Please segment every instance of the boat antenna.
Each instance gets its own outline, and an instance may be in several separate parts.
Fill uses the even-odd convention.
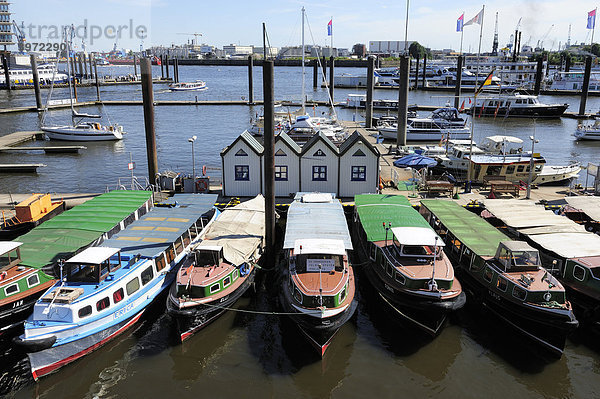
[[[437,246],[438,236],[436,235],[434,239],[434,255],[432,269],[432,274],[431,279],[429,283],[429,287],[430,291],[437,291],[438,289],[437,282],[436,284],[435,277],[435,271],[437,256]]]
[[[323,306],[322,286],[322,263],[319,263],[318,268],[319,266],[319,302],[320,306]]]
[[[305,113],[305,95],[306,91],[305,84],[305,36],[304,27],[305,13],[305,9],[306,8],[302,7],[302,103],[301,101],[302,107],[302,112]]]

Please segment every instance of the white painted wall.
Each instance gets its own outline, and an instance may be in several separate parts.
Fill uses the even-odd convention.
[[[299,191],[313,192],[312,191],[337,193],[338,171],[338,155],[331,150],[327,145],[320,141],[313,145],[307,153],[303,154],[301,160],[301,183]],[[312,181],[312,166],[327,166],[327,181]],[[313,155],[320,149],[325,153],[325,157]]]
[[[340,158],[340,189],[338,195],[340,197],[353,197],[354,195],[366,193],[376,193],[378,182],[378,170],[379,164],[378,157],[369,150],[364,143],[358,141]],[[366,181],[352,181],[351,176],[352,166],[366,166]],[[366,156],[352,156],[360,148]]]
[[[224,188],[224,196],[255,196],[261,192],[261,167],[262,157],[258,156],[243,140],[239,140],[223,157],[223,178],[225,183]],[[235,181],[235,165],[249,165],[249,181]],[[238,156],[234,155],[242,148],[248,155],[246,156]]]

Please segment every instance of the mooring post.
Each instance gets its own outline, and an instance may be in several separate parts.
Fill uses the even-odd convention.
[[[178,59],[177,56],[174,60],[174,74],[175,82],[178,83],[180,82],[179,77],[179,66]]]
[[[137,80],[137,58],[135,54],[133,57],[134,76],[134,79]]]
[[[12,90],[12,87],[10,79],[9,68],[8,63],[8,59],[6,55],[2,55],[2,64],[4,71],[6,86],[7,90],[10,91]]]
[[[374,82],[374,78],[375,60],[373,56],[369,56],[367,63],[367,81],[366,104],[366,113],[365,128],[372,128],[373,98]]]
[[[79,69],[79,77],[82,78],[83,78],[83,71],[82,60],[82,56],[80,55],[77,56],[77,61]]]
[[[87,61],[86,54],[84,53],[82,53],[82,61],[84,69],[84,76],[87,80],[88,76],[89,78],[88,74],[87,65]],[[91,69],[90,72],[91,74]]]
[[[397,147],[406,146],[407,115],[408,109],[408,100],[409,78],[410,69],[409,66],[409,58],[406,56],[402,56],[400,62],[399,96],[398,105],[397,132],[397,139],[396,141]]]
[[[34,54],[30,54],[30,61],[32,70],[34,87],[36,102],[36,106],[38,111],[42,110],[42,101],[40,87],[40,83],[36,60]]]
[[[426,53],[423,57],[423,65],[422,82],[422,88],[425,88],[426,86],[426,67],[427,61],[427,57]]]
[[[97,67],[97,62],[98,61],[94,60],[94,68],[95,82],[97,97],[97,101],[101,101],[100,96],[99,80],[98,76]]]
[[[585,109],[588,95],[589,85],[591,70],[591,65],[592,61],[591,56],[586,56],[585,62],[585,66],[584,79],[582,89],[581,98],[580,102],[579,115],[585,115]]]
[[[164,72],[164,57],[161,55],[159,59],[161,64],[161,80],[164,80],[165,77]]]
[[[154,118],[154,105],[153,94],[151,61],[147,58],[143,58],[140,63],[143,104],[146,141],[147,156],[149,180],[152,185],[156,183],[155,179],[158,172],[158,167]]]
[[[313,87],[315,90],[318,86],[318,58],[317,58],[313,60]]]
[[[540,94],[542,76],[543,68],[543,60],[544,59],[540,58],[537,63],[537,66],[535,80],[534,93],[536,96]]]
[[[456,81],[455,87],[454,108],[459,109],[460,96],[461,90],[462,78],[463,56],[461,55],[457,57]]]
[[[265,176],[265,221],[266,255],[267,262],[272,266],[275,259],[275,175],[274,171],[275,167],[274,154],[274,95],[273,60],[263,61],[264,124],[264,154]]]
[[[571,59],[570,55],[568,55],[566,56],[565,67],[565,72],[569,72],[570,70],[571,63]]]
[[[250,105],[254,103],[253,96],[253,56],[249,54],[248,59],[248,86],[249,90],[248,99],[248,104],[251,104]]]
[[[419,67],[420,59],[417,55],[416,61],[415,76],[415,83],[414,88],[415,90],[418,89],[419,82]]]
[[[326,74],[327,65],[325,56],[322,56],[322,66],[321,64],[323,71],[323,81],[324,83],[327,79],[327,72]]]
[[[335,61],[333,56],[330,56],[330,66],[329,93],[332,104],[334,101],[334,65]]]
[[[90,74],[90,78],[92,78],[93,79],[96,73],[93,69],[93,57],[95,62],[95,57],[91,55],[93,54],[91,52],[89,56],[88,55],[89,66]]]
[[[170,79],[169,68],[169,59],[168,55],[166,56],[165,57],[165,61],[166,75],[166,79],[168,80]]]

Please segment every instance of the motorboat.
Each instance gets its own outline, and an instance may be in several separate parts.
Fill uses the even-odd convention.
[[[169,89],[172,91],[202,91],[207,89],[206,83],[201,80],[197,80],[193,82],[187,82],[173,83],[169,85]]]
[[[584,123],[580,122],[577,127],[573,135],[577,140],[600,140],[600,119],[596,118],[593,123]]]
[[[521,94],[518,91],[511,94],[486,95],[478,98],[471,110],[472,115],[477,116],[521,117],[540,118],[552,118],[559,117],[564,114],[569,105],[567,104],[545,104],[540,102],[537,96],[533,95]]]
[[[407,141],[440,141],[443,139],[454,139],[465,140],[470,138],[471,133],[470,126],[465,118],[461,117],[457,109],[452,107],[443,107],[434,111],[430,117],[425,118],[419,117],[407,119]],[[384,139],[396,140],[397,134],[397,122],[380,124],[377,129]]]

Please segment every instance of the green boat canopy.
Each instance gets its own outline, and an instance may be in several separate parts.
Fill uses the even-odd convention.
[[[406,197],[398,195],[363,194],[355,196],[355,204],[360,220],[361,224],[367,235],[367,240],[373,242],[385,240],[386,232],[383,227],[383,223],[391,223],[391,227],[420,227],[431,228],[427,222],[412,206]],[[392,237],[391,232],[388,232],[388,238]]]
[[[141,207],[151,198],[152,193],[148,191],[138,191],[116,190],[96,197],[43,223],[28,233],[19,237],[18,241],[23,243],[21,249],[22,265],[39,268],[55,263],[62,258],[68,258],[80,249],[89,245],[97,240],[105,233],[111,230]]]
[[[495,256],[500,241],[508,241],[511,239],[480,217],[454,202],[445,200],[421,200],[421,205],[431,212],[457,239],[479,256]]]

